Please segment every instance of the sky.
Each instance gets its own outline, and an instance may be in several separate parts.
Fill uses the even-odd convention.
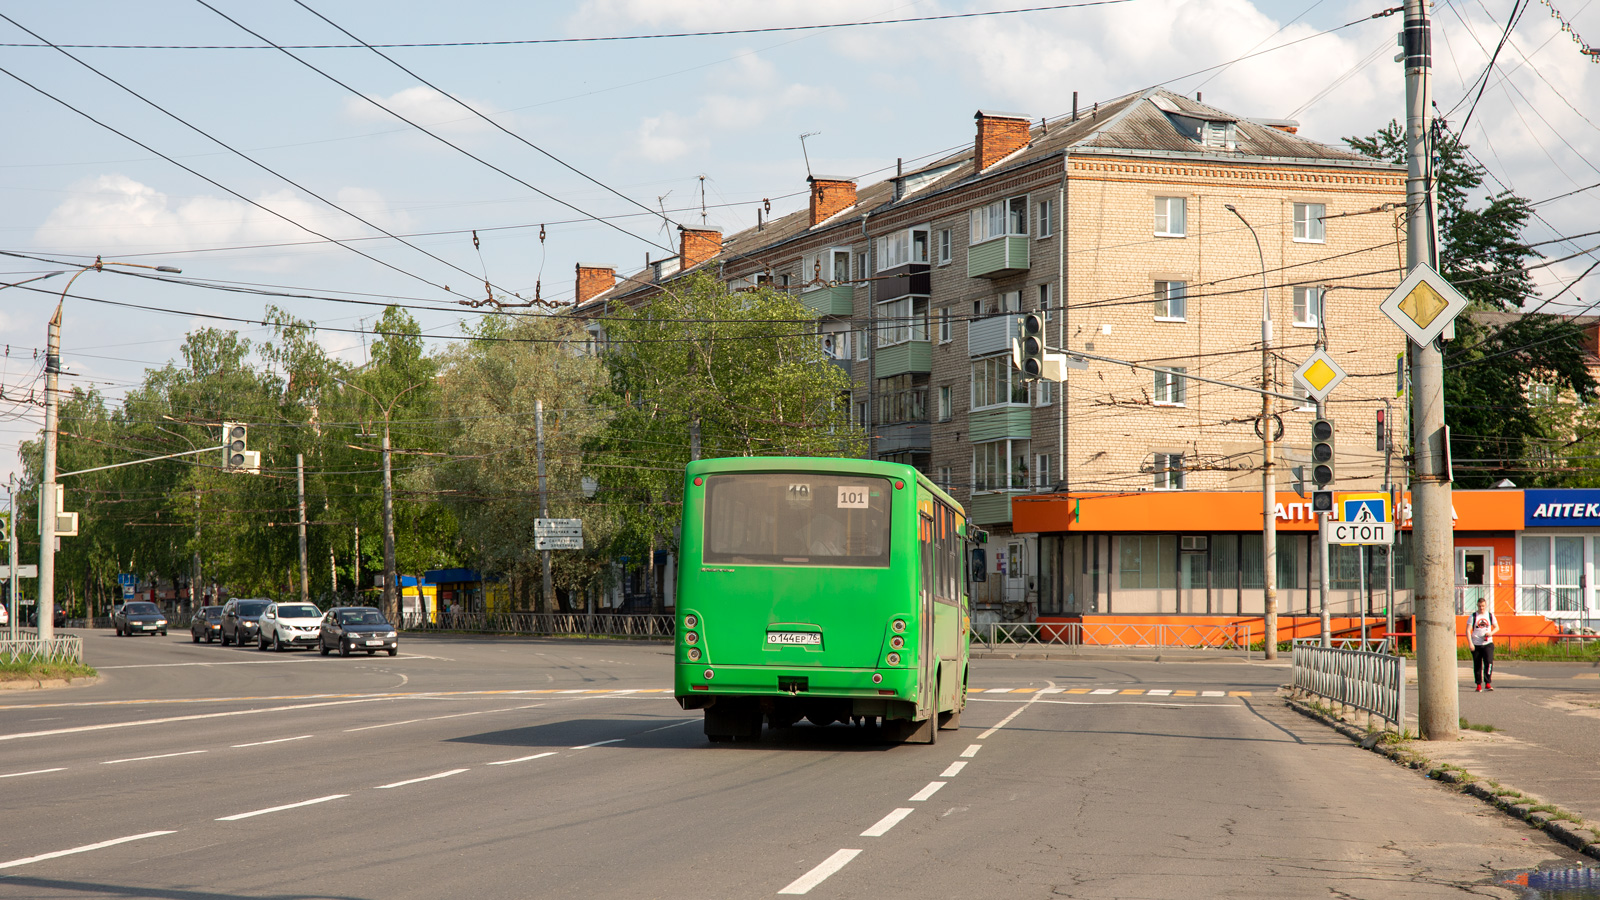
[[[1045,0],[628,0],[442,3],[419,0],[61,0],[0,3],[0,99],[8,138],[0,143],[0,250],[46,260],[0,256],[0,285],[61,271],[63,275],[0,290],[0,482],[18,469],[17,444],[38,434],[46,324],[70,276],[96,259],[183,269],[167,282],[87,270],[73,284],[63,312],[63,388],[94,386],[114,401],[177,354],[187,331],[220,326],[259,342],[269,305],[316,323],[323,346],[354,363],[365,359],[362,335],[387,300],[409,304],[435,347],[447,350],[491,282],[498,292],[570,301],[576,261],[633,269],[676,248],[671,222],[745,229],[768,201],[774,217],[805,206],[806,171],[879,180],[902,158],[909,164],[971,143],[977,108],[1061,116],[1077,90],[1084,106],[1159,84],[1239,115],[1298,119],[1302,136],[1332,144],[1403,116],[1403,69],[1393,59],[1401,16],[1370,18],[1392,0],[1121,0],[1013,14],[803,30],[773,29],[1058,6]],[[1563,290],[1599,258],[1597,230],[1600,172],[1600,67],[1578,40],[1600,41],[1600,5],[1591,0],[1527,1],[1485,84],[1481,78],[1519,0],[1443,0],[1434,6],[1435,102],[1491,173],[1488,185],[1538,202],[1526,238],[1556,262],[1536,271],[1549,310],[1583,311],[1600,296],[1600,274]],[[427,47],[280,49],[274,46],[461,43]],[[747,33],[630,40],[573,40],[727,30]]]

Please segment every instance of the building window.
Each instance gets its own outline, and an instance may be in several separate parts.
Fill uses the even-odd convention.
[[[972,365],[972,409],[1009,405],[1027,405],[1029,401],[1027,384],[1021,379],[1021,374],[1012,368],[1010,355],[975,360]]]
[[[1154,486],[1156,490],[1183,490],[1184,486],[1183,453],[1154,453],[1153,458]]]
[[[1038,220],[1037,235],[1041,238],[1053,236],[1053,200],[1044,200],[1037,204],[1038,212]]]
[[[1157,370],[1154,374],[1154,401],[1155,405],[1182,406],[1186,404],[1186,367],[1168,367]]]
[[[1003,439],[996,441],[974,444],[974,491],[1028,490],[1029,485],[1030,441],[1023,439]]]
[[[925,226],[911,229],[911,262],[925,264],[929,262],[929,229]]]
[[[906,373],[899,375],[878,379],[878,402],[876,412],[877,424],[886,425],[910,422],[927,422],[926,404],[928,374]]]
[[[969,214],[969,244],[977,244],[997,237],[1013,235],[1025,236],[1027,232],[1028,205],[1026,196],[1019,196],[994,202],[971,210]]]
[[[1053,404],[1053,390],[1054,382],[1042,378],[1034,383],[1034,395],[1035,405],[1039,407],[1047,407]]]
[[[1318,287],[1295,287],[1293,291],[1293,324],[1298,327],[1318,327],[1321,321],[1322,309],[1322,289]]]
[[[938,240],[937,244],[938,262],[941,265],[949,264],[952,260],[952,235],[950,229],[944,229],[938,232]]]
[[[869,357],[868,338],[868,332],[865,328],[857,331],[855,336],[856,354],[856,360],[866,361]]]
[[[1052,478],[1052,457],[1048,454],[1040,454],[1036,456],[1035,475],[1035,487],[1041,491],[1049,491],[1054,485]]]
[[[924,296],[907,296],[877,304],[879,321],[878,334],[878,346],[883,347],[914,341],[928,341],[928,298]]]
[[[862,251],[857,254],[856,277],[858,281],[866,282],[870,274],[868,259],[868,252]]]
[[[1177,537],[1173,535],[1123,535],[1118,540],[1118,590],[1151,590],[1175,587],[1178,564]]]
[[[858,427],[866,428],[867,422],[867,403],[863,401],[855,403],[855,421]]]
[[[1154,202],[1154,232],[1155,236],[1180,237],[1186,236],[1186,197],[1155,197]]]
[[[1038,285],[1038,308],[1043,315],[1044,321],[1049,322],[1054,321],[1054,317],[1052,301],[1053,297],[1053,285],[1049,283]]]
[[[938,420],[942,422],[949,421],[953,418],[953,387],[948,385],[938,387],[937,408]]]
[[[1293,223],[1294,231],[1293,240],[1297,242],[1308,242],[1321,243],[1325,242],[1325,205],[1318,203],[1294,203],[1293,208]]]
[[[1575,612],[1586,608],[1583,600],[1584,538],[1571,536],[1526,536],[1521,538],[1520,576],[1517,600],[1517,611],[1523,613]]]
[[[1186,321],[1186,281],[1155,281],[1154,286],[1154,318],[1159,321]]]
[[[999,296],[999,301],[998,310],[1002,313],[1018,313],[1022,311],[1022,292],[1020,290],[1003,292]]]
[[[939,309],[937,313],[938,329],[938,339],[940,343],[949,343],[953,340],[952,333],[952,324],[951,320],[950,309],[947,307]]]
[[[819,281],[830,283],[849,283],[851,279],[851,252],[847,249],[827,249],[805,257],[801,277],[803,284],[811,285]]]
[[[952,467],[948,466],[940,466],[937,470],[937,477],[936,484],[944,490],[948,492],[952,490],[953,480],[953,474]]]

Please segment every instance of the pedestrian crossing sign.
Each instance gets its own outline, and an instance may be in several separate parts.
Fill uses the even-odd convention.
[[[1369,495],[1346,495],[1341,498],[1341,521],[1356,524],[1372,524],[1389,522],[1388,497],[1379,493]]]

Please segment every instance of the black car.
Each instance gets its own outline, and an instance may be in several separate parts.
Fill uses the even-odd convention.
[[[192,641],[198,644],[202,639],[209,643],[216,641],[221,632],[223,606],[203,606],[196,610],[192,619],[190,629]]]
[[[398,652],[397,631],[378,609],[370,607],[337,607],[327,611],[322,620],[318,642],[321,654],[325,656],[336,648],[342,656],[348,657],[353,651],[364,651],[371,656],[379,650],[386,650],[389,656],[396,656]]]
[[[232,599],[223,607],[220,631],[221,643],[225,646],[236,644],[242,646],[256,641],[259,634],[259,618],[272,601],[264,599]]]
[[[113,614],[113,626],[118,636],[125,636],[142,633],[152,633],[164,636],[168,634],[168,621],[166,615],[155,603],[144,601],[123,603]]]

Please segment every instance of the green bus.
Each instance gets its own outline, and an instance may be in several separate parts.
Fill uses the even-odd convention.
[[[967,523],[961,506],[910,465],[831,458],[746,457],[695,461],[686,469],[676,604],[675,695],[683,709],[705,709],[705,733],[711,741],[757,740],[764,723],[783,729],[805,718],[819,727],[840,721],[879,727],[883,738],[933,744],[938,729],[957,729],[966,700],[969,653],[968,547],[987,538]]]

